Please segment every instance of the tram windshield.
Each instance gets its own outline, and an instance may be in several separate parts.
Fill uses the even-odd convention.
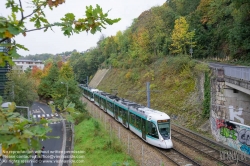
[[[170,139],[170,121],[168,120],[162,120],[162,122],[159,122],[158,120],[158,125],[159,131],[164,140],[169,139]]]

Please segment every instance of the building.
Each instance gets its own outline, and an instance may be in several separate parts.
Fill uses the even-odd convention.
[[[44,67],[44,63],[42,61],[38,60],[37,61],[33,60],[17,59],[12,61],[16,64],[12,67],[14,71],[15,70],[20,70],[24,72],[25,70],[29,69],[33,69],[34,65],[35,66],[42,70]]]

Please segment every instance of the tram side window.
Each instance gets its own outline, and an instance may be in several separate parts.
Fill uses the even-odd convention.
[[[141,129],[141,118],[138,116],[136,116],[136,126],[135,124],[136,128]]]
[[[101,105],[104,106],[105,106],[105,101],[102,97],[101,99]]]
[[[111,111],[113,112],[113,104],[112,103],[108,101],[107,104],[107,108]]]
[[[134,127],[135,125],[135,115],[131,113],[130,116],[130,122]]]
[[[123,116],[123,110],[120,106],[119,108],[119,114],[122,119]]]
[[[149,124],[148,122],[148,127],[147,132],[148,130],[148,135],[149,135],[155,138],[159,138],[156,126],[154,123],[150,122]]]
[[[94,95],[94,99],[97,103],[98,101],[98,96],[96,95]]]
[[[119,114],[119,108],[116,104],[115,106],[115,111],[118,116]]]
[[[126,120],[127,119],[126,115],[127,111],[125,109],[121,109],[124,110],[122,112],[122,116],[123,120]]]
[[[102,103],[104,104],[101,104],[105,107],[103,108],[106,108],[106,101],[103,97],[102,99]]]

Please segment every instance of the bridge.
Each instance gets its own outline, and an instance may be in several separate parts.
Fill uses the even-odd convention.
[[[211,100],[210,119],[211,129],[212,133],[216,140],[248,155],[250,155],[250,67],[234,66],[226,65],[210,64],[210,67],[214,74],[211,77]]]
[[[245,93],[241,95],[243,95],[248,98],[250,94],[250,67],[237,66],[225,65],[214,63],[210,63],[209,65],[211,69],[212,71],[213,69],[213,76],[211,76],[215,79],[211,79],[218,85],[216,85],[216,89],[211,89],[217,92],[223,92],[225,98],[226,97],[233,97],[228,94],[229,93],[224,93],[228,91],[226,90],[230,90],[234,93]],[[242,96],[235,96],[234,94],[234,97],[238,97],[242,98]],[[245,98],[244,100],[247,101],[249,100]]]
[[[223,67],[224,71],[225,79],[226,86],[228,86],[234,89],[245,93],[249,95],[250,95],[250,67],[236,67],[226,66],[228,67]]]
[[[213,75],[211,81],[211,101],[212,110],[216,112],[217,116],[223,119],[234,121],[242,124],[246,124],[250,126],[250,67],[244,67],[232,66],[226,65],[210,64],[210,67],[213,71]]]

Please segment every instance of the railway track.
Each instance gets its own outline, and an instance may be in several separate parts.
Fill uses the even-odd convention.
[[[218,165],[226,165],[249,166],[250,164],[249,159],[243,161],[241,160],[236,161],[232,160],[222,160],[220,154],[220,152],[224,151],[228,151],[228,149],[227,148],[222,146],[215,142],[204,137],[189,130],[183,128],[176,125],[172,124],[172,140],[176,141],[181,142],[182,146],[191,147],[192,152],[194,148],[196,153],[197,152],[203,156],[208,160],[210,160],[217,161]],[[148,145],[150,146],[151,147],[165,158],[170,162],[176,165],[183,166],[204,165],[203,161],[200,161],[194,158],[195,157],[190,157],[190,153],[184,153],[183,150],[178,150],[178,148],[174,148],[170,150],[160,149],[152,146],[152,145]],[[98,108],[98,110],[104,114],[108,115],[105,113],[98,107],[91,102],[88,103],[91,103],[92,107]],[[141,140],[142,141],[140,142],[144,144],[143,146],[148,144]],[[119,123],[113,119],[116,124],[121,124]],[[131,132],[132,136],[135,136],[135,134]],[[147,154],[146,152],[144,155]]]
[[[150,148],[155,150],[155,151],[159,153],[158,155],[163,155],[161,156],[170,162],[164,164],[170,165],[187,166],[195,166],[200,165],[186,155],[174,148],[173,149],[169,149],[167,150],[158,148],[153,146],[149,144],[140,139],[139,138],[138,141],[140,140],[141,143],[143,143],[143,146],[147,146],[150,150]],[[97,109],[101,112],[100,113],[107,115],[109,117],[109,115],[104,112],[98,107],[91,102],[84,98],[86,102],[92,105],[92,109]],[[130,132],[131,136],[129,137],[133,138],[131,137],[140,138],[132,132]],[[113,118],[109,118],[112,119],[116,125],[122,125],[114,119]],[[128,131],[130,130],[128,130],[124,128],[124,130]],[[146,158],[146,156],[143,157]],[[147,154],[146,152],[145,154]]]
[[[239,166],[249,166],[250,164],[250,163],[249,159],[245,158],[243,159],[245,160],[241,160],[240,161],[241,157],[237,158],[234,159],[236,160],[231,160],[223,159],[221,156],[221,152],[226,151],[231,151],[233,150],[224,147],[219,144],[200,135],[194,133],[194,132],[187,130],[175,125],[172,125],[172,139],[176,140],[187,146],[192,148],[196,151],[206,156],[215,161],[216,161],[222,165],[227,165],[229,166],[238,164],[236,165]]]
[[[197,166],[201,165],[197,163],[197,162],[190,158],[186,155],[182,153],[174,148],[173,148],[169,150],[166,150],[157,148],[155,149],[167,158],[177,165],[182,166]]]

